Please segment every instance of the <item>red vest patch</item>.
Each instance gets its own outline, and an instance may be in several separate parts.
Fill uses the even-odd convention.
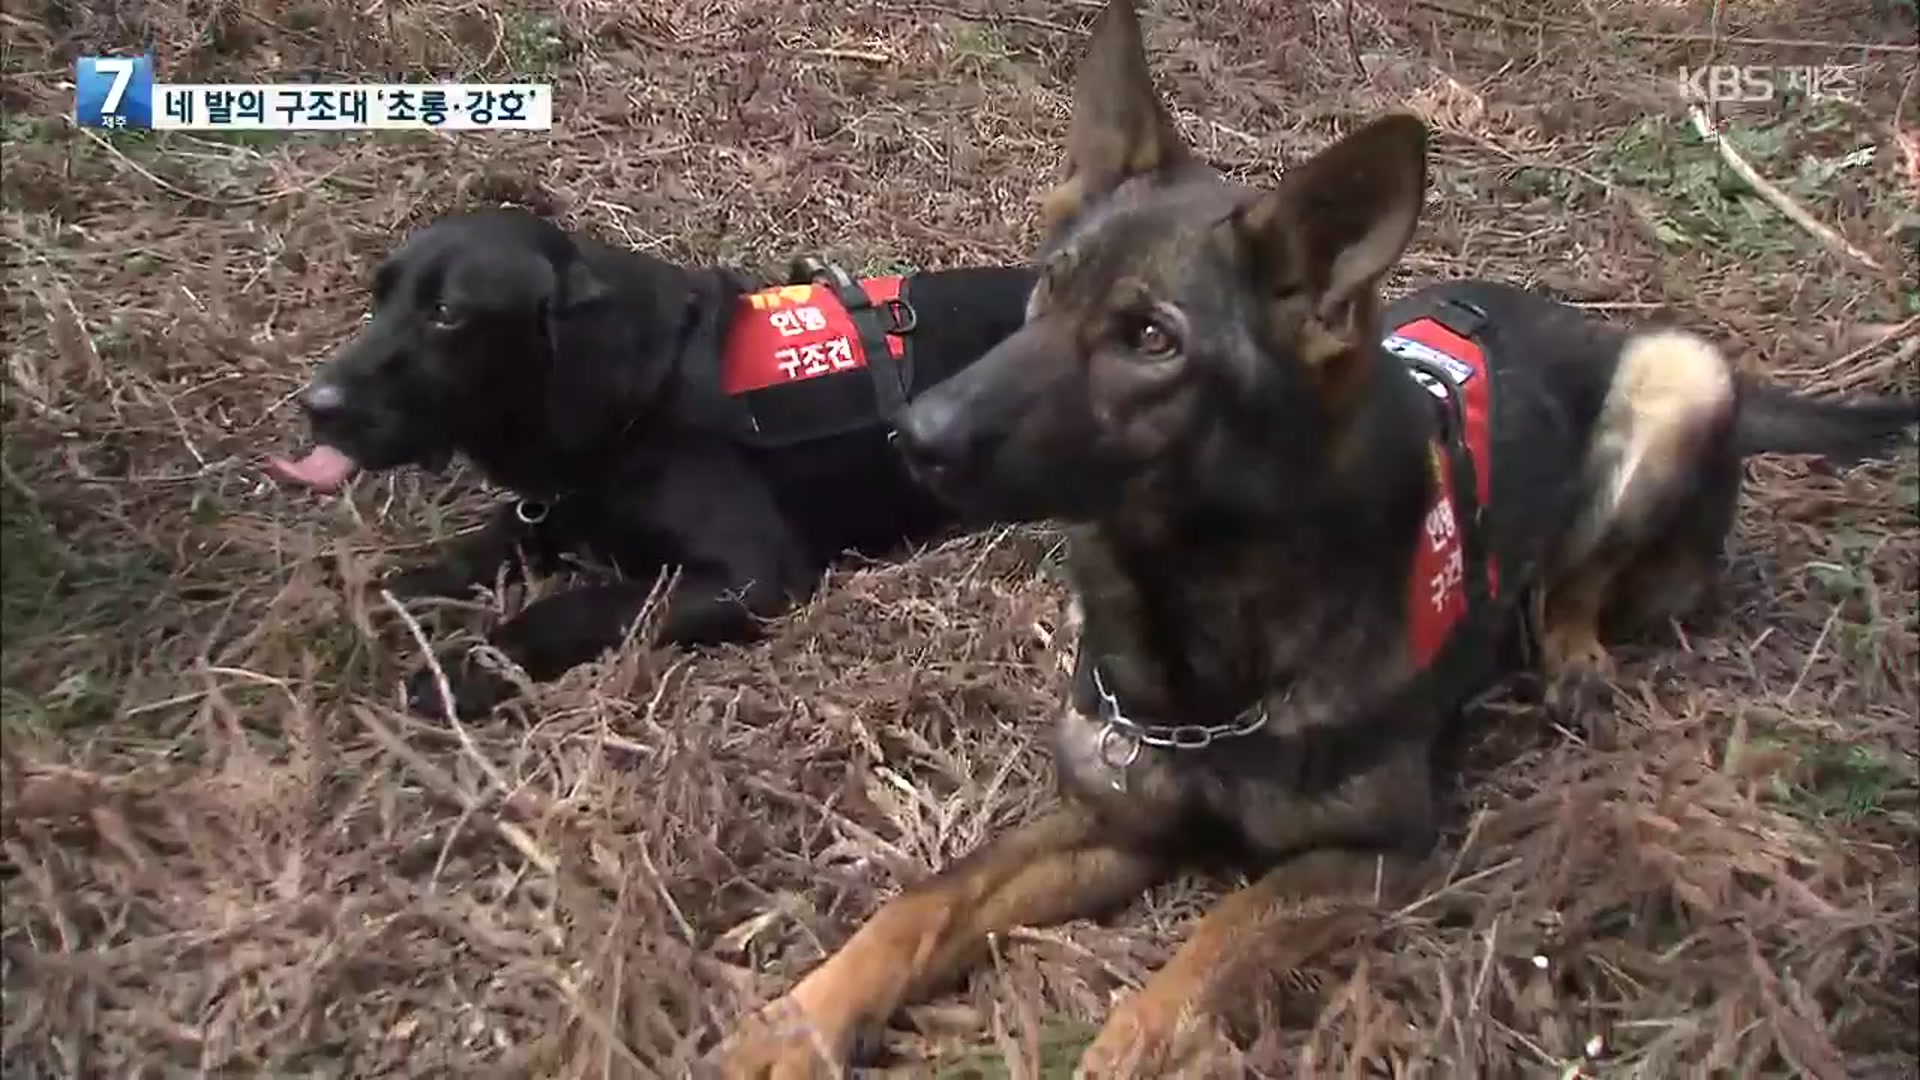
[[[1436,439],[1428,448],[1436,487],[1419,539],[1408,589],[1408,645],[1417,668],[1428,668],[1468,611],[1469,599],[1465,574],[1465,529],[1471,525],[1459,515],[1453,473],[1445,447]],[[1443,386],[1417,365],[1408,368],[1421,385],[1444,402],[1458,395],[1466,446],[1476,484],[1477,505],[1483,508],[1490,504],[1489,453],[1490,380],[1482,347],[1427,316],[1396,329],[1383,343],[1386,350],[1402,358],[1418,358],[1448,373],[1450,386]],[[1489,596],[1498,595],[1495,561],[1488,552],[1486,574]]]
[[[723,386],[728,395],[740,395],[765,388],[864,369],[868,360],[854,321],[832,288],[817,283],[774,287],[743,295],[729,331],[723,366]],[[897,276],[862,280],[859,284],[875,308],[882,308],[899,297],[904,278]],[[905,344],[898,335],[888,334],[887,342],[896,361],[904,356]]]

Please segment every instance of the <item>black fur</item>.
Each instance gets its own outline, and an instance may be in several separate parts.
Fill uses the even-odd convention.
[[[1776,453],[1823,455],[1842,465],[1886,456],[1904,432],[1920,421],[1920,402],[1897,400],[1850,402],[1810,399],[1771,384],[1742,379],[1743,403],[1735,430],[1735,445],[1741,455]]]
[[[524,211],[500,209],[450,215],[413,234],[383,263],[375,277],[370,322],[319,374],[304,396],[316,443],[340,450],[367,469],[439,465],[462,453],[493,483],[547,508],[545,519],[528,525],[509,500],[485,528],[458,541],[434,564],[400,574],[388,583],[402,597],[456,596],[519,570],[516,551],[543,572],[575,553],[612,566],[615,577],[542,599],[496,629],[489,641],[538,681],[552,678],[618,644],[634,623],[662,568],[679,567],[680,577],[659,618],[660,641],[688,645],[737,640],[812,591],[826,565],[849,551],[879,555],[940,536],[959,520],[913,482],[887,447],[883,417],[860,430],[798,447],[766,450],[738,438],[717,369],[737,299],[755,284],[735,271],[680,266],[575,235]],[[917,275],[906,286],[918,315],[909,380],[921,391],[975,359],[1018,325],[1033,275],[1024,269],[972,269]],[[510,684],[466,656],[446,662],[460,714],[485,710],[510,693]],[[437,714],[443,707],[428,669],[409,684],[415,707]]]

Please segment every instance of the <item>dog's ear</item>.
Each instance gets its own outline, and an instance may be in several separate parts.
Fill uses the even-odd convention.
[[[555,362],[560,363],[560,326],[566,315],[601,301],[610,295],[610,289],[584,260],[576,257],[567,261],[563,268],[558,268],[552,293],[544,304],[543,315],[550,350]]]
[[[1072,120],[1067,142],[1068,176],[1045,200],[1043,215],[1050,230],[1059,228],[1131,177],[1163,172],[1192,161],[1192,155],[1155,88],[1146,57],[1140,25],[1131,0],[1110,0],[1092,31],[1090,44],[1076,74]]]
[[[1280,318],[1274,328],[1295,335],[1301,359],[1333,389],[1365,366],[1364,335],[1373,334],[1379,283],[1411,241],[1425,196],[1427,129],[1411,114],[1393,114],[1367,124],[1285,174],[1277,188],[1254,198],[1222,224],[1272,314]]]
[[[636,279],[622,277],[620,294],[584,260],[577,258],[556,267],[556,288],[546,310],[550,355],[546,391],[547,440],[565,453],[587,452],[631,424],[643,421],[677,359],[680,335],[692,302],[687,274],[677,267],[651,260],[640,260],[648,274],[643,288],[635,286]],[[598,314],[592,310],[597,303],[608,308]],[[608,303],[617,299],[617,311]]]

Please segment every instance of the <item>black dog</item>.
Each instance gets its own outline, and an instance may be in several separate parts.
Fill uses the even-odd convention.
[[[613,565],[615,579],[546,597],[496,629],[490,642],[535,680],[549,679],[616,646],[628,635],[664,567],[681,572],[660,613],[659,640],[687,645],[746,639],[768,618],[810,594],[829,563],[849,551],[875,556],[940,537],[960,524],[953,513],[914,482],[888,447],[886,420],[915,395],[972,362],[1019,326],[1035,276],[1027,269],[966,269],[856,282],[814,261],[796,264],[797,284],[761,289],[733,270],[684,267],[570,234],[525,211],[498,209],[450,215],[415,233],[384,261],[373,280],[371,320],[301,395],[317,446],[301,460],[271,463],[281,478],[319,491],[337,490],[354,472],[412,465],[439,468],[462,453],[492,482],[517,494],[488,527],[452,546],[437,563],[398,575],[387,583],[401,597],[458,596],[527,564],[545,571],[573,552]],[[444,664],[460,716],[484,711],[511,694],[511,682],[467,656]],[[408,685],[413,707],[437,715],[445,707],[429,668]]]

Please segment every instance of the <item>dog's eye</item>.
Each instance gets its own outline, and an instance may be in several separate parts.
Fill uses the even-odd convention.
[[[442,328],[450,328],[457,325],[460,321],[457,315],[444,303],[436,303],[431,310],[429,316],[432,323],[436,326]]]
[[[1145,357],[1153,359],[1166,359],[1179,351],[1179,342],[1174,333],[1158,320],[1149,317],[1138,320],[1129,330],[1128,336],[1130,346]]]

